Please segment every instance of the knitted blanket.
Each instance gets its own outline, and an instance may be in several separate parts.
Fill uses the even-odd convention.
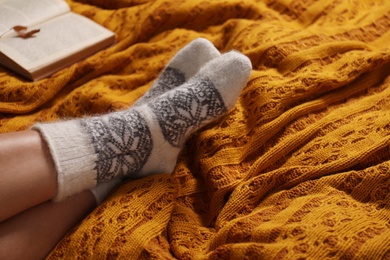
[[[118,44],[38,82],[30,83],[0,66],[0,132],[24,130],[35,123],[109,112],[127,108],[145,93],[164,66],[175,53],[193,39],[203,37],[211,40],[220,51],[239,50],[252,60],[253,69],[250,80],[233,109],[222,119],[201,129],[190,138],[180,156],[173,174],[165,173],[143,179],[126,181],[57,245],[48,258],[116,259],[390,259],[390,5],[387,0],[352,1],[348,0],[217,0],[213,1],[193,0],[67,0],[73,10],[116,32]]]

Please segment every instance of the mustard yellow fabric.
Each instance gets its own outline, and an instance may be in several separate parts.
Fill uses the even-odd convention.
[[[152,0],[67,0],[74,11],[86,16],[116,32],[116,45],[57,73],[50,78],[32,84],[0,66],[0,132],[24,130],[39,121],[48,121],[103,113],[127,108],[148,89],[163,67],[178,50],[196,37],[204,37],[212,41],[221,52],[236,49],[247,55],[253,63],[253,71],[249,82],[236,105],[224,118],[198,131],[187,142],[172,176],[166,173],[144,179],[126,182],[57,245],[48,259],[386,259],[390,258],[390,3],[386,0]]]

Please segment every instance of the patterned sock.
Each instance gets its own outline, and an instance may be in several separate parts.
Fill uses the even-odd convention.
[[[211,60],[221,55],[211,42],[203,38],[197,38],[181,49],[171,60],[164,69],[158,78],[144,96],[137,100],[134,106],[139,106],[148,102],[166,92],[181,85],[196,74],[202,66]],[[111,191],[113,189],[119,184],[121,179],[118,178],[108,182],[100,184],[91,190],[91,191],[99,205]]]
[[[151,87],[135,104],[135,107],[146,103],[158,96],[170,90],[183,84],[197,73],[201,67],[209,61],[221,55],[211,42],[203,38],[197,38],[181,49],[171,60]]]
[[[169,173],[173,171],[180,150],[189,135],[202,126],[218,118],[234,105],[251,72],[251,63],[247,57],[237,52],[229,52],[210,61],[200,69],[198,73],[187,82],[159,96],[152,101],[125,111],[117,112],[98,117],[47,124],[38,124],[34,128],[40,131],[49,146],[58,173],[58,193],[55,199],[60,200],[78,192],[95,187],[97,184],[119,178],[127,177],[136,178],[158,173]]]

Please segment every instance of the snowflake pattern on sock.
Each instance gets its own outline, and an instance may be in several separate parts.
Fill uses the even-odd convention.
[[[181,147],[190,133],[195,129],[199,128],[202,124],[207,122],[226,112],[227,109],[220,94],[211,81],[211,80],[206,77],[198,78],[188,83],[187,87],[168,92],[162,97],[156,98],[153,102],[148,104],[148,105],[156,116],[165,139],[174,147]]]
[[[168,66],[168,67],[165,68],[163,72],[154,84],[136,104],[136,105],[140,105],[141,103],[145,103],[176,87],[181,85],[184,84],[185,80],[185,75],[181,70],[174,68]]]
[[[98,183],[110,181],[115,178],[124,176],[129,177],[138,173],[142,168],[150,156],[153,146],[153,142],[151,133],[147,123],[137,110],[130,110],[125,112],[113,114],[106,118],[92,118],[81,121],[82,126],[91,138],[95,151],[98,156],[98,160],[96,161],[97,181]]]

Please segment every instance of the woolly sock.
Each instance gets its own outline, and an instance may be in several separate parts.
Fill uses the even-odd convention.
[[[98,205],[109,195],[112,190],[120,184],[122,180],[121,178],[117,178],[110,181],[101,183],[95,187],[90,190],[94,197],[97,205]]]
[[[201,67],[209,61],[221,55],[211,42],[203,38],[197,38],[181,49],[171,60],[151,87],[133,106],[139,106],[148,102],[168,91],[183,84],[186,81],[197,73]],[[91,190],[91,191],[99,205],[110,192],[114,188],[119,184],[121,179],[115,179],[105,183],[100,184]]]
[[[128,110],[91,118],[47,124],[38,124],[34,128],[40,131],[49,146],[58,173],[58,193],[55,199],[60,200],[86,189],[90,189],[100,183],[123,177],[137,178],[157,173],[171,173],[175,166],[178,154],[190,134],[209,122],[218,118],[230,109],[235,103],[242,89],[246,84],[251,72],[251,63],[247,57],[237,52],[229,52],[210,61],[200,69],[198,73],[187,82],[153,99],[153,101]]]
[[[171,60],[151,87],[134,105],[136,106],[144,104],[170,90],[183,84],[197,73],[201,67],[209,61],[221,55],[211,42],[203,38],[197,38],[181,49]]]

